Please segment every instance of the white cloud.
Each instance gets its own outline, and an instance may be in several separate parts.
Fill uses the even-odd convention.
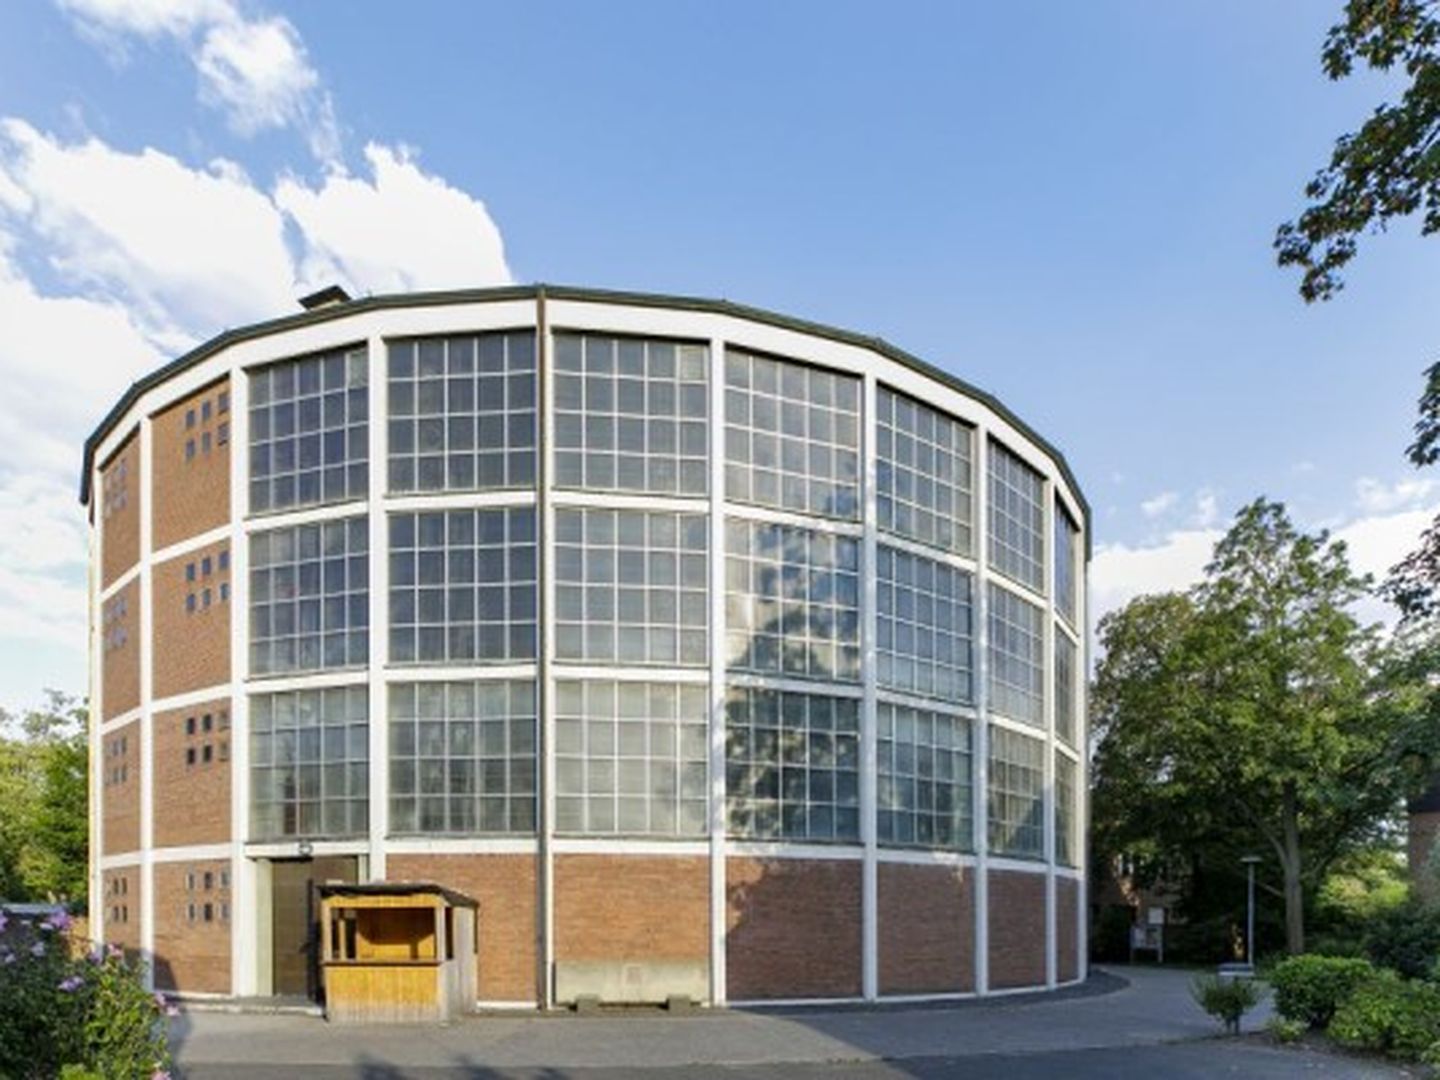
[[[1217,494],[1209,487],[1198,491],[1195,498],[1195,510],[1192,522],[1198,527],[1204,529],[1212,528],[1220,519]]]
[[[1435,481],[1428,478],[1414,478],[1402,479],[1389,485],[1370,477],[1364,477],[1356,482],[1357,505],[1367,514],[1383,514],[1423,503],[1435,489]]]
[[[334,165],[340,161],[340,139],[333,104],[296,28],[287,18],[275,15],[248,17],[233,0],[57,0],[84,32],[105,47],[112,57],[124,60],[128,36],[152,43],[169,37],[186,51],[198,74],[200,101],[221,111],[234,132],[247,137],[268,129],[294,129],[305,135],[315,156]]]
[[[1165,491],[1141,503],[1141,511],[1146,518],[1156,518],[1166,513],[1178,503],[1179,495],[1173,491]]]

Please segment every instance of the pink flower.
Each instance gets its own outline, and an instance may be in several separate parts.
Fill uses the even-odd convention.
[[[66,931],[71,927],[73,920],[69,914],[63,910],[50,915],[42,924],[42,928],[54,931]]]
[[[113,944],[106,945],[106,957],[113,959],[117,959],[123,957],[123,951],[120,947]]]
[[[83,979],[77,975],[72,975],[59,983],[57,988],[61,991],[67,993],[72,993],[83,985]]]
[[[171,1074],[166,1070],[157,1068],[152,1074],[151,1080],[171,1080]]]
[[[36,941],[29,950],[32,956],[39,957],[43,957],[45,953],[44,943],[41,941]]]

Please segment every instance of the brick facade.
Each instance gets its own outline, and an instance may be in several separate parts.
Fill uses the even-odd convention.
[[[727,995],[732,1000],[779,998],[857,996],[861,993],[861,862],[735,857],[727,859]]]
[[[640,856],[564,854],[555,857],[555,956],[558,961],[596,961],[683,960],[708,962],[710,931],[709,892],[709,859],[705,856]]]
[[[101,467],[98,506],[91,508],[100,516],[101,586],[107,588],[138,562],[140,554],[140,518],[142,503],[138,430],[126,439],[114,455]]]
[[[1056,921],[1057,978],[1061,983],[1073,981],[1079,977],[1079,953],[1078,908],[1080,893],[1079,884],[1074,878],[1056,877]]]
[[[975,932],[973,871],[968,868],[881,863],[878,867],[878,941],[879,987],[881,994],[913,994],[970,991],[974,988],[974,950]]]
[[[191,551],[154,566],[152,578],[154,650],[153,656],[153,693],[158,699],[229,682],[231,671],[231,581],[229,540]]]
[[[194,862],[160,863],[154,866],[155,903],[154,968],[156,986],[161,989],[202,993],[229,993],[231,988],[231,935],[232,911],[228,861],[214,860]]]
[[[539,1000],[539,940],[536,860],[533,855],[396,855],[387,859],[387,878],[392,881],[419,881],[439,883],[474,898],[478,904],[478,998],[483,1001],[510,1002],[534,1002]]]
[[[126,725],[101,738],[101,805],[102,811],[101,854],[116,855],[138,851],[141,845],[140,826],[140,725],[138,721]]]
[[[154,795],[153,827],[155,847],[173,847],[228,842],[231,838],[231,734],[228,698],[220,698],[187,708],[157,713],[152,720]]]
[[[155,415],[152,424],[152,466],[154,490],[152,531],[156,551],[227,524],[230,516],[230,443],[229,380],[225,379],[213,384]]]
[[[994,870],[989,873],[988,889],[989,933],[989,984],[992,989],[1045,986],[1046,977],[1046,879],[1043,873]]]
[[[108,721],[140,706],[140,614],[141,592],[137,578],[132,580],[101,605],[102,664],[101,671],[102,718]]]
[[[122,948],[129,952],[136,952],[140,949],[141,897],[141,878],[139,865],[102,872],[102,890],[101,917],[105,942]]]

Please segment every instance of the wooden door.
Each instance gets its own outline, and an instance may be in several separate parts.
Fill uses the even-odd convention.
[[[358,880],[358,859],[353,856],[331,856],[304,860],[275,860],[272,864],[272,955],[273,991],[276,996],[303,996],[314,999],[319,995],[319,909],[318,886],[329,882],[354,883]]]

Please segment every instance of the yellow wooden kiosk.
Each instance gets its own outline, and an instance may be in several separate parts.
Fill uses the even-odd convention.
[[[444,1022],[475,1009],[477,965],[477,904],[473,899],[432,883],[373,883],[369,884],[329,884],[321,886],[322,977],[327,1019],[339,1022]]]

